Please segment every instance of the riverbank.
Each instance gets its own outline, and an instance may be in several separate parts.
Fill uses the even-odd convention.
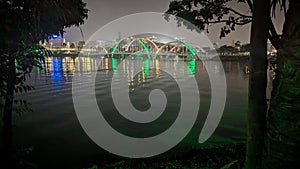
[[[246,145],[240,142],[239,144],[228,144],[220,145],[213,147],[209,147],[198,149],[177,151],[173,156],[162,156],[144,159],[132,159],[122,160],[112,163],[105,163],[105,160],[101,163],[90,166],[87,168],[94,168],[92,169],[101,168],[105,169],[118,168],[124,168],[128,169],[141,168],[154,169],[159,168],[163,168],[198,169],[214,169],[218,168],[227,169],[244,168]]]
[[[219,57],[221,61],[244,61],[249,60],[250,56],[248,55],[221,55],[217,56],[216,56],[211,59],[212,60],[217,60],[218,57]]]
[[[160,155],[153,157],[141,159],[125,158],[120,157],[112,154],[108,154],[105,156],[92,156],[87,160],[82,161],[82,165],[75,165],[71,168],[86,169],[122,169],[120,168],[133,169],[137,168],[144,169],[155,169],[159,168],[180,169],[239,169],[244,167],[246,150],[246,143],[232,143],[228,144],[214,145],[209,147],[189,149],[180,149],[170,150],[171,152]],[[31,169],[40,168],[37,162],[37,158],[31,153],[34,153],[34,147],[30,147],[21,149],[14,153],[14,168],[27,169]],[[64,164],[59,164],[60,168],[65,168]],[[47,166],[46,162],[43,166]],[[51,165],[49,162],[47,165]],[[50,160],[50,158],[48,162],[52,161]]]

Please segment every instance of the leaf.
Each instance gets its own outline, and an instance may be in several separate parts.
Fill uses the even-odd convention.
[[[98,167],[99,166],[95,165],[89,168],[87,169],[98,169]]]
[[[237,163],[238,163],[238,160],[234,160],[236,161],[232,161],[231,163],[227,164],[220,169],[230,169],[231,167],[232,166]]]

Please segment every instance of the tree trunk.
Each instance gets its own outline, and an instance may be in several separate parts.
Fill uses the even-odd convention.
[[[300,0],[290,0],[288,12],[287,12],[283,30],[282,42],[281,44],[282,48],[279,53],[276,77],[274,84],[270,109],[268,118],[267,119],[267,131],[266,140],[267,146],[265,150],[264,168],[280,169],[284,168],[286,169],[299,167],[300,163],[299,159],[300,155],[300,22],[299,18],[300,14]]]
[[[15,69],[14,60],[12,57],[9,61],[9,69],[8,67],[9,73],[8,71],[9,76],[7,86],[5,99],[4,110],[3,120],[4,124],[4,129],[9,129],[9,131],[12,127],[12,110],[14,95],[14,80]],[[13,68],[14,70],[12,70]]]
[[[12,163],[13,165],[12,158],[12,150],[13,152],[12,145],[12,117],[13,109],[12,111],[13,105],[14,96],[15,72],[15,66],[14,55],[13,53],[9,59],[8,73],[9,75],[7,83],[7,87],[6,92],[4,109],[3,120],[4,124],[3,129],[3,139],[4,149],[3,153],[4,163],[4,167],[9,169],[12,168]]]
[[[262,155],[264,144],[264,135],[265,133],[267,105],[266,103],[267,67],[267,47],[268,29],[268,25],[270,14],[270,0],[253,0],[253,18],[251,28],[251,41],[250,39],[251,46],[250,69],[249,87],[248,102],[248,120],[247,141],[246,164],[246,169],[260,169],[262,164]]]

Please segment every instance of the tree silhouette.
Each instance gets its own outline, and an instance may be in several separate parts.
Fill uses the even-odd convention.
[[[166,13],[175,15],[182,18],[177,20],[178,25],[184,25],[191,29],[183,19],[188,20],[202,30],[209,32],[208,25],[219,23],[224,25],[220,31],[220,39],[236,29],[236,25],[244,25],[252,22],[250,46],[251,51],[250,64],[249,92],[248,105],[248,127],[246,168],[291,168],[298,163],[296,158],[300,156],[299,152],[300,148],[298,144],[300,140],[299,130],[300,112],[299,104],[300,94],[300,54],[299,50],[300,34],[300,21],[298,18],[300,15],[300,2],[296,0],[239,0],[235,1],[231,0],[180,0],[171,2]],[[279,52],[277,64],[276,77],[274,84],[270,108],[268,112],[266,105],[266,100],[267,50],[267,40],[270,40],[272,44]],[[275,9],[279,5],[285,17],[282,36],[278,35],[272,21],[275,15]],[[247,5],[252,14],[251,16],[243,14],[236,9],[230,7],[230,3],[238,3],[242,5]]]
[[[3,119],[4,137],[5,151],[7,160],[4,160],[7,166],[3,166],[10,169],[12,164],[10,155],[11,151],[11,140],[13,103],[17,104],[24,105],[25,101],[14,102],[14,93],[27,91],[33,88],[25,85],[26,75],[30,73],[33,67],[40,67],[40,61],[47,52],[37,44],[41,40],[47,40],[48,37],[53,34],[59,34],[63,35],[63,31],[66,27],[77,26],[84,23],[84,19],[86,19],[88,10],[86,8],[86,4],[80,0],[7,0],[5,1],[0,1],[0,37],[1,35],[0,44],[0,107],[1,119]]]

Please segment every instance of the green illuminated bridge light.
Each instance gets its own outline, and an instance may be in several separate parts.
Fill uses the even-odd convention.
[[[129,37],[129,38],[122,39],[115,43],[110,53],[106,53],[109,54],[114,55],[116,54],[121,55],[121,58],[125,59],[125,56],[130,55],[136,55],[137,57],[141,57],[146,55],[150,58],[154,58],[158,55],[174,55],[192,58],[197,57],[199,57],[198,53],[195,50],[195,49],[186,43],[178,40],[166,43],[167,44],[158,43],[153,41],[148,38]],[[128,50],[134,42],[138,42],[136,43],[139,44],[137,50],[133,44],[133,51],[128,52]],[[122,47],[122,50],[120,50],[122,44],[123,46],[125,41],[130,39],[130,43],[127,43],[126,48]],[[174,52],[174,50],[170,50],[170,45],[172,49],[181,49],[179,50],[183,52],[178,53]],[[200,47],[196,47],[198,48],[203,51],[205,51]],[[183,51],[182,50],[183,47]]]
[[[149,49],[147,47],[144,43],[145,42],[143,42],[138,38],[133,38],[134,40],[139,42],[143,47],[145,51],[147,54],[148,55],[150,55]],[[114,54],[116,52],[117,48],[119,45],[124,39],[123,39],[119,41],[115,44],[111,53]],[[129,45],[131,45],[130,43]]]

